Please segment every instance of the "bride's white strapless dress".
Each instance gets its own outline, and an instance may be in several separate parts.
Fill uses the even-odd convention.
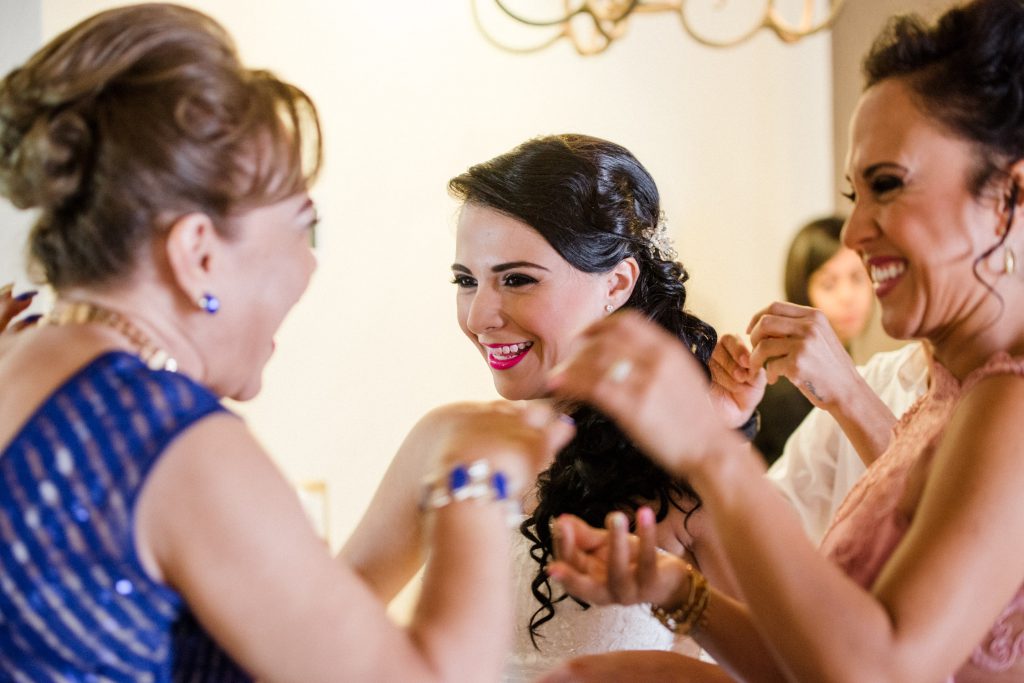
[[[531,591],[531,583],[536,575],[538,564],[529,556],[530,542],[519,532],[518,525],[512,529],[511,557],[513,576],[515,633],[513,648],[508,658],[503,683],[530,683],[561,661],[579,656],[622,650],[671,650],[696,657],[700,652],[699,646],[689,638],[677,637],[652,616],[646,605],[618,606],[593,606],[585,610],[573,600],[567,599],[557,604],[554,618],[539,628],[538,651],[530,639],[529,619],[539,606]]]

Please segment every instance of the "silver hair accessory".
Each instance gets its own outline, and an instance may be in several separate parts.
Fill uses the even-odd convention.
[[[664,211],[660,211],[658,225],[645,227],[641,232],[641,236],[648,244],[648,248],[652,256],[657,259],[667,261],[671,261],[676,259],[678,254],[668,233],[666,215]]]

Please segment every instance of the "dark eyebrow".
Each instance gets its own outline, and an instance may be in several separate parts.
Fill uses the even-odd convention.
[[[498,273],[518,268],[528,268],[537,269],[550,272],[546,267],[531,262],[523,261],[510,262],[498,264],[492,267],[491,272]],[[473,274],[470,269],[458,263],[454,263],[451,267],[452,270],[468,274]]]
[[[498,273],[518,268],[529,268],[542,270],[547,272],[551,272],[547,268],[535,263],[524,261],[514,261],[495,265],[491,269],[492,272]]]
[[[905,172],[906,168],[898,164],[891,162],[879,162],[868,167],[862,172],[861,177],[867,180],[871,178],[879,172],[887,168],[894,169]]]

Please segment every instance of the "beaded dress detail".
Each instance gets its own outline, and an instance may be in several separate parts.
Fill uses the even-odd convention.
[[[150,370],[134,355],[116,350],[97,357],[52,392],[0,454],[0,681],[101,683],[106,682],[161,683],[173,681],[250,681],[249,677],[219,648],[192,617],[182,597],[171,588],[150,578],[138,557],[134,537],[136,500],[149,474],[169,444],[196,421],[224,409],[213,394],[187,377],[170,372]]]
[[[820,549],[859,584],[867,588],[872,585],[913,521],[900,507],[911,480],[929,469],[938,444],[961,397],[981,380],[994,375],[1007,374],[1024,375],[1024,358],[1014,358],[1001,351],[967,376],[962,384],[938,362],[932,360],[930,386],[926,394],[905,413],[895,426],[889,447],[881,457],[873,463],[847,496],[822,542]],[[947,679],[947,683],[1024,680],[1024,577],[1022,586],[960,670]]]
[[[624,650],[671,650],[696,657],[701,649],[689,638],[677,637],[652,616],[646,605],[616,606],[593,606],[585,610],[570,598],[558,603],[554,617],[539,628],[538,649],[531,642],[529,626],[530,617],[540,605],[531,593],[531,583],[539,566],[530,554],[531,542],[518,530],[518,523],[512,531],[511,556],[513,575],[515,633],[513,650],[508,657],[503,683],[531,683],[539,676],[561,662],[578,656]]]

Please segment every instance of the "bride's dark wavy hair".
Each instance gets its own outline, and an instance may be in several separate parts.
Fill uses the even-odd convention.
[[[465,203],[488,207],[531,225],[573,268],[588,273],[605,273],[630,256],[639,264],[639,277],[626,306],[637,310],[679,338],[706,367],[717,338],[713,327],[685,311],[687,273],[682,264],[650,241],[661,219],[660,196],[654,180],[633,154],[620,145],[586,135],[558,135],[535,138],[496,158],[474,166],[449,182],[449,193]],[[537,480],[537,506],[520,530],[532,544],[530,553],[539,566],[531,588],[540,606],[530,619],[531,638],[537,647],[538,628],[554,617],[556,604],[568,596],[555,596],[544,569],[552,556],[551,521],[564,512],[575,514],[594,526],[603,526],[606,514],[619,509],[630,514],[643,504],[652,504],[658,521],[665,519],[671,505],[690,515],[701,505],[699,497],[686,482],[673,478],[644,455],[610,419],[591,407],[579,406],[572,414],[577,426],[576,435]]]

